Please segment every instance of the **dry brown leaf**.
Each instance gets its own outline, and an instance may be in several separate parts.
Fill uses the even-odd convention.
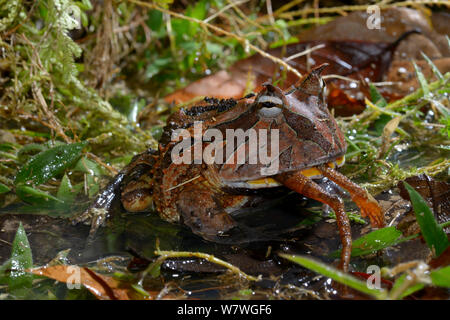
[[[79,280],[80,284],[87,288],[98,300],[125,300],[136,299],[137,295],[131,287],[124,285],[114,278],[96,273],[89,269],[84,267],[61,265],[57,265],[58,266],[43,267],[31,269],[28,271],[36,275],[44,276],[58,281],[73,285],[76,278]]]
[[[391,137],[394,132],[397,128],[400,122],[401,118],[402,117],[396,117],[392,119],[385,125],[385,126],[383,130],[382,137],[381,136],[382,140],[381,146],[378,157],[380,160],[385,155],[388,150],[390,146],[392,141]]]

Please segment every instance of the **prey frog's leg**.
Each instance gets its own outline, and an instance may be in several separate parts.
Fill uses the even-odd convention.
[[[71,220],[73,224],[82,223],[91,223],[91,232],[94,232],[103,222],[107,217],[109,215],[109,211],[114,200],[119,192],[121,184],[126,174],[127,173],[120,171],[108,184],[97,196],[91,204],[90,204],[88,209],[74,216]]]
[[[353,201],[354,201],[361,210],[362,217],[369,217],[373,227],[378,227],[380,228],[384,226],[384,214],[377,201],[364,189],[359,186],[337,171],[331,168],[326,165],[323,165],[318,167],[322,174],[349,192]]]
[[[222,206],[219,200],[221,195],[212,192],[211,189],[204,189],[195,184],[186,188],[181,192],[177,202],[177,209],[184,224],[190,227],[193,233],[197,234],[208,240],[214,241],[218,237],[225,235],[226,232],[235,226],[235,222],[229,215]]]
[[[299,172],[280,174],[274,178],[287,187],[309,198],[319,201],[328,205],[333,209],[336,215],[342,246],[341,259],[339,267],[345,272],[347,272],[350,260],[352,243],[350,223],[344,209],[343,201],[338,197],[328,193],[317,184],[316,183]]]

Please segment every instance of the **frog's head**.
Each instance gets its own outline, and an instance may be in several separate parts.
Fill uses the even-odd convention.
[[[263,83],[263,89],[259,93],[255,99],[256,105],[261,118],[272,117],[279,113],[283,113],[286,121],[294,127],[298,124],[305,121],[305,117],[313,123],[316,118],[323,119],[332,117],[326,105],[325,98],[326,85],[320,75],[323,70],[329,65],[325,63],[313,69],[309,74],[307,74],[294,85],[288,91],[284,92],[279,88],[269,83]]]
[[[256,97],[251,109],[254,113],[252,117],[256,122],[252,125],[252,129],[267,129],[267,149],[272,160],[277,161],[276,170],[260,170],[271,165],[246,163],[242,165],[229,164],[225,163],[221,169],[222,177],[231,184],[237,183],[242,186],[259,188],[267,186],[270,177],[280,173],[294,171],[304,171],[305,175],[312,177],[316,176],[318,171],[315,167],[322,164],[328,164],[332,167],[342,165],[346,147],[345,138],[328,109],[325,99],[325,83],[320,75],[327,64],[323,64],[315,68],[301,79],[286,92],[271,84],[265,83],[262,89]],[[276,143],[278,148],[271,149]],[[250,142],[246,148],[250,149]],[[277,139],[272,138],[277,134]]]

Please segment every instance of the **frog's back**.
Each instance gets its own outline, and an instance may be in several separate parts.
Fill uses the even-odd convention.
[[[320,76],[321,68],[317,68],[301,80],[293,89],[286,93],[271,85],[267,85],[255,98],[247,97],[240,100],[230,99],[226,100],[208,99],[202,104],[177,111],[169,119],[160,144],[166,148],[166,167],[171,165],[169,154],[175,143],[170,144],[173,132],[177,129],[189,129],[192,138],[194,124],[200,121],[203,133],[208,129],[216,129],[220,131],[223,139],[222,148],[222,157],[216,164],[220,179],[227,185],[233,186],[261,180],[280,173],[303,170],[307,176],[314,176],[316,172],[314,168],[319,165],[339,166],[343,164],[346,145],[344,136],[333,117],[330,113],[324,100],[324,86]],[[261,130],[266,132],[266,141],[259,140]],[[272,161],[262,163],[261,157],[267,155]],[[245,160],[240,162],[237,154],[244,154]],[[256,141],[248,133],[253,130],[256,134]],[[256,144],[256,163],[251,155],[255,153]],[[244,139],[236,138],[240,134],[244,134]],[[272,186],[264,182],[261,187]],[[258,148],[265,145],[267,151]],[[210,143],[204,141],[203,148]],[[191,149],[195,140],[191,140]],[[230,132],[235,134],[230,139]]]

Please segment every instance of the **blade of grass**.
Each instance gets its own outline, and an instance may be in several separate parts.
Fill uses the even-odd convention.
[[[26,202],[34,204],[39,204],[43,205],[47,203],[47,201],[50,205],[50,200],[55,201],[61,203],[63,203],[63,201],[44,191],[22,184],[21,184],[16,187],[16,193],[19,198]]]
[[[442,74],[436,66],[427,55],[422,52],[421,53],[422,55],[427,62],[430,66],[431,67],[433,72],[438,79],[443,79],[443,75]]]
[[[414,61],[413,64],[420,84],[423,91],[423,94],[425,97],[429,95],[429,86],[421,70]]]
[[[398,240],[402,235],[401,231],[397,230],[394,226],[391,226],[373,231],[353,241],[352,246],[352,257],[356,257],[374,253],[380,250],[391,246],[398,243]],[[331,257],[340,257],[340,249],[331,254]]]
[[[5,185],[1,183],[0,184],[0,194],[6,193],[10,191],[11,189]]]
[[[330,278],[336,281],[368,295],[373,297],[377,299],[386,299],[386,290],[382,289],[378,290],[369,288],[366,283],[350,275],[323,263],[314,260],[303,256],[284,254],[279,255],[284,258],[316,272],[322,275]]]
[[[405,187],[409,194],[417,221],[420,227],[423,236],[429,248],[433,251],[436,256],[439,256],[449,246],[449,242],[447,236],[443,230],[441,226],[438,225],[431,210],[428,206],[426,202],[418,192],[408,184],[409,183],[404,182]]]

